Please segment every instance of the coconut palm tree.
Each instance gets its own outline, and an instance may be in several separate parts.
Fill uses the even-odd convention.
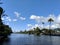
[[[49,17],[48,22],[50,22],[50,24],[48,34],[52,35],[51,34],[52,30],[51,29],[51,22],[55,21],[51,18],[50,19]]]
[[[50,22],[49,30],[50,28],[51,30],[51,22],[55,21],[51,18],[50,19],[49,17],[48,22]]]

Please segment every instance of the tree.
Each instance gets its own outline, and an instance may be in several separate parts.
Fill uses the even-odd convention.
[[[6,16],[2,13],[4,13],[3,8],[0,7],[0,36],[5,36],[3,37],[7,36],[12,33],[12,32],[11,28],[7,25],[3,24],[2,19],[1,20],[2,16]]]
[[[50,36],[51,34],[51,22],[55,21],[51,18],[50,19],[49,17],[48,22],[50,22],[49,31]]]
[[[39,28],[40,27],[36,27],[35,29],[34,27],[34,34],[39,35],[40,35],[41,31]]]
[[[51,18],[50,19],[49,17],[48,22],[50,22],[49,30],[50,28],[51,30],[51,22],[55,21]]]
[[[0,25],[3,24],[2,21],[1,17],[2,17],[3,10],[0,6]]]

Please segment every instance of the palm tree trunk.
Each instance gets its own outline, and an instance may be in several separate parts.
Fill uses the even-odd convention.
[[[51,28],[51,23],[50,21],[49,31]]]
[[[49,33],[51,36],[51,21],[50,24],[49,29]]]

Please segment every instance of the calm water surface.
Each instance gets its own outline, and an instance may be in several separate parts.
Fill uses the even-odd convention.
[[[60,45],[60,37],[59,36],[45,36],[46,35],[36,36],[36,35],[28,35],[28,34],[13,34],[9,37],[8,41],[5,41],[5,42],[4,41],[2,45]],[[1,44],[0,44],[1,45]]]

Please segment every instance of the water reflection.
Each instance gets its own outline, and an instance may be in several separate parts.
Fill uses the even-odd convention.
[[[34,35],[22,34],[12,34],[11,36],[4,41],[2,41],[1,40],[0,45],[60,45],[60,37],[58,36],[47,36],[43,35],[39,36]]]
[[[10,38],[8,37],[3,37],[5,38],[1,38],[0,41],[0,45],[3,45],[4,42],[9,42],[10,40]]]

